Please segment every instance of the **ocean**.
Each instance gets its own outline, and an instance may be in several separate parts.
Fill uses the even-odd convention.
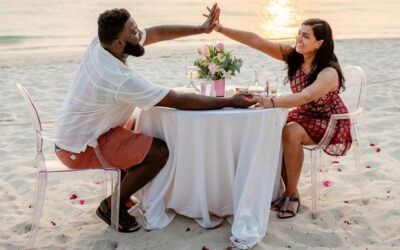
[[[144,28],[154,25],[167,24],[200,24],[205,20],[201,13],[205,13],[207,5],[211,6],[213,2],[196,0],[128,0],[113,1],[109,0],[64,0],[60,1],[46,0],[0,0],[0,53],[39,51],[60,51],[83,50],[97,32],[97,19],[99,14],[105,10],[113,8],[127,8],[140,26]],[[373,0],[327,0],[323,1],[311,0],[220,0],[218,2],[222,10],[221,17],[221,23],[227,26],[256,32],[264,37],[272,39],[293,38],[297,32],[301,22],[308,18],[315,17],[325,19],[331,24],[335,39],[365,39],[400,38],[400,0],[377,1]],[[227,40],[218,34],[213,34],[210,36],[202,35],[178,39],[168,44],[195,43],[199,41],[216,40]]]

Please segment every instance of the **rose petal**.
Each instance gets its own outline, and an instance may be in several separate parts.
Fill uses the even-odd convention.
[[[232,250],[232,247],[227,247],[226,250]]]
[[[385,192],[389,193],[392,191],[388,190]]]
[[[379,148],[377,148],[376,151],[378,153],[382,150]]]
[[[84,200],[80,200],[79,202],[82,206],[85,202]]]
[[[372,167],[368,165],[367,167],[366,165],[366,168],[370,168]]]
[[[210,250],[204,246],[203,246],[202,250]]]
[[[370,146],[373,147],[376,145],[373,143],[371,143]]]
[[[342,172],[342,169],[340,168],[338,168],[338,172]]]
[[[330,181],[324,181],[323,185],[326,187],[329,187],[331,185]]]
[[[189,232],[191,230],[190,227],[187,227],[186,230],[186,232]]]
[[[50,223],[54,226],[56,226],[56,223],[54,221],[50,221]]]
[[[346,200],[343,202],[347,204],[350,202]]]
[[[338,164],[340,162],[338,161],[332,161],[332,164]]]
[[[32,205],[29,205],[29,208],[32,208]]]
[[[72,195],[71,196],[69,199],[72,200],[76,199],[78,197],[74,194]]]
[[[98,185],[102,184],[102,182],[97,182],[94,184]]]

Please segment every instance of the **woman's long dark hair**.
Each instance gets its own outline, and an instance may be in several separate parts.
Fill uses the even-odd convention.
[[[312,64],[311,73],[308,79],[306,86],[308,86],[313,83],[316,79],[321,70],[327,67],[335,68],[339,76],[339,80],[340,88],[345,89],[344,84],[344,78],[339,63],[335,54],[334,53],[334,43],[331,29],[329,24],[325,21],[317,18],[312,18],[314,19],[309,19],[303,22],[302,25],[308,25],[312,27],[314,35],[317,41],[323,40],[323,43],[317,51]],[[301,68],[301,64],[305,61],[303,55],[298,53],[295,48],[291,48],[290,50],[286,51],[282,51],[283,53],[284,61],[286,62],[288,71],[287,80],[291,80],[295,75],[297,71]]]

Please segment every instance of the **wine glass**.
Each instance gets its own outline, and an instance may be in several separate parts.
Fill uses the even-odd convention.
[[[254,70],[255,78],[254,82],[249,86],[248,91],[250,93],[258,93],[265,92],[265,88],[261,85],[259,80],[258,77],[258,71],[256,70]]]
[[[272,97],[276,97],[277,93],[277,77],[275,76],[267,76],[266,83],[266,87],[267,95]]]
[[[190,80],[187,86],[187,90],[188,88],[189,92],[193,92],[199,95],[200,91],[195,85],[193,79],[194,78],[198,77],[199,73],[199,69],[197,66],[191,65],[187,65],[186,68],[186,76],[189,77]]]

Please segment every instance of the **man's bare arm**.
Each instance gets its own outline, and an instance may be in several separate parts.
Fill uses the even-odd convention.
[[[155,106],[163,106],[168,107],[185,110],[205,110],[218,109],[226,107],[246,108],[256,103],[256,101],[253,101],[251,95],[239,94],[229,98],[213,97],[202,96],[191,94],[178,93],[174,90],[170,90],[166,97],[165,97]]]
[[[217,4],[214,4],[213,8],[211,9],[208,17],[205,22],[201,25],[196,26],[192,25],[166,25],[154,26],[146,29],[146,39],[144,43],[145,46],[154,43],[178,38],[193,35],[205,33],[210,33],[213,29],[215,25],[215,22],[219,9],[217,9]]]

